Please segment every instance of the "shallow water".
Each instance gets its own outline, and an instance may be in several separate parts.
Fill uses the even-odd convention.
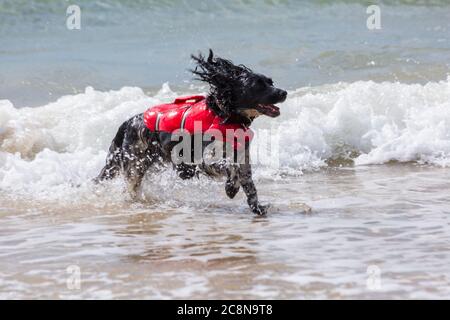
[[[257,217],[248,212],[241,194],[236,201],[226,200],[219,182],[192,183],[189,190],[181,188],[167,194],[175,202],[161,203],[155,200],[138,204],[124,203],[118,205],[103,203],[101,195],[96,203],[64,204],[55,202],[16,200],[3,196],[0,202],[1,211],[0,264],[1,275],[0,294],[2,298],[386,298],[450,298],[450,272],[448,266],[450,255],[450,212],[448,201],[450,173],[446,169],[394,164],[390,165],[325,170],[300,177],[268,178],[257,180],[261,198],[272,203],[273,209],[267,217]],[[66,267],[77,265],[81,272],[81,289],[69,290],[65,284],[69,276]],[[380,271],[380,288],[368,286],[370,268]],[[305,214],[299,209],[304,201],[313,207],[313,213]]]

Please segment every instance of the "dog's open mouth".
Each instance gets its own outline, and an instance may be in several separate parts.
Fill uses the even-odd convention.
[[[270,104],[265,105],[261,104],[259,104],[256,108],[256,110],[265,115],[272,117],[276,117],[280,115],[280,110],[277,106]]]

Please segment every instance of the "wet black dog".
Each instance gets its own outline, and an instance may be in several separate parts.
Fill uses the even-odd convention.
[[[276,117],[280,114],[279,108],[273,104],[284,102],[288,93],[273,86],[273,81],[264,75],[255,73],[244,65],[235,65],[230,61],[214,56],[211,50],[207,59],[201,55],[192,57],[198,66],[192,71],[199,79],[210,85],[210,91],[206,98],[207,107],[227,123],[240,124],[247,129],[255,118],[261,115]],[[120,127],[110,147],[105,166],[95,181],[111,179],[122,173],[128,183],[131,194],[136,197],[146,171],[156,163],[173,162],[171,154],[174,144],[158,131],[151,131],[145,126],[143,114],[139,114],[124,122]],[[260,204],[258,200],[257,193],[252,177],[249,155],[249,145],[246,143],[243,161],[236,161],[236,157],[228,157],[224,154],[221,160],[213,163],[208,163],[203,162],[195,164],[179,163],[174,166],[182,178],[190,178],[201,172],[211,176],[222,175],[227,177],[225,189],[228,197],[233,198],[242,186],[247,198],[248,204],[253,212],[261,215],[267,213],[267,207]]]

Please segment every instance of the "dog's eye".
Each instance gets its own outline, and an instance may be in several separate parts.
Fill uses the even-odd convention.
[[[269,85],[273,86],[274,83],[272,79],[268,79],[268,81]]]

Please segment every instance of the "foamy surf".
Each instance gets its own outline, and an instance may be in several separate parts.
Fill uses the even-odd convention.
[[[260,166],[255,170],[259,178],[271,178],[274,174],[287,171],[295,174],[310,170],[315,170],[339,163],[352,163],[356,165],[382,164],[390,162],[413,162],[447,167],[450,163],[450,79],[439,82],[431,82],[424,85],[365,81],[301,88],[290,93],[289,98],[281,107],[282,115],[275,120],[261,118],[256,121],[254,126],[256,133],[255,144],[262,143],[269,136],[277,144],[277,163]],[[146,95],[142,89],[135,87],[125,87],[116,91],[101,92],[89,87],[81,94],[64,96],[52,103],[37,108],[17,108],[8,100],[0,100],[0,188],[5,191],[20,193],[34,193],[52,195],[54,188],[72,190],[74,186],[86,185],[99,171],[103,165],[109,144],[120,124],[128,118],[143,111],[150,106],[171,101],[175,96],[186,94],[172,91],[168,84],[164,84],[159,92],[152,96]],[[90,195],[93,191],[89,188],[84,191]]]
[[[349,84],[343,83],[313,88],[302,88],[291,93],[290,97],[283,107],[283,114],[280,118],[276,132],[280,140],[280,161],[282,166],[295,169],[302,168],[308,169],[325,166],[328,161],[336,159],[349,159],[356,165],[381,164],[392,161],[424,163],[446,167],[450,162],[450,82],[448,81],[430,82],[425,85],[384,82],[361,81]]]

